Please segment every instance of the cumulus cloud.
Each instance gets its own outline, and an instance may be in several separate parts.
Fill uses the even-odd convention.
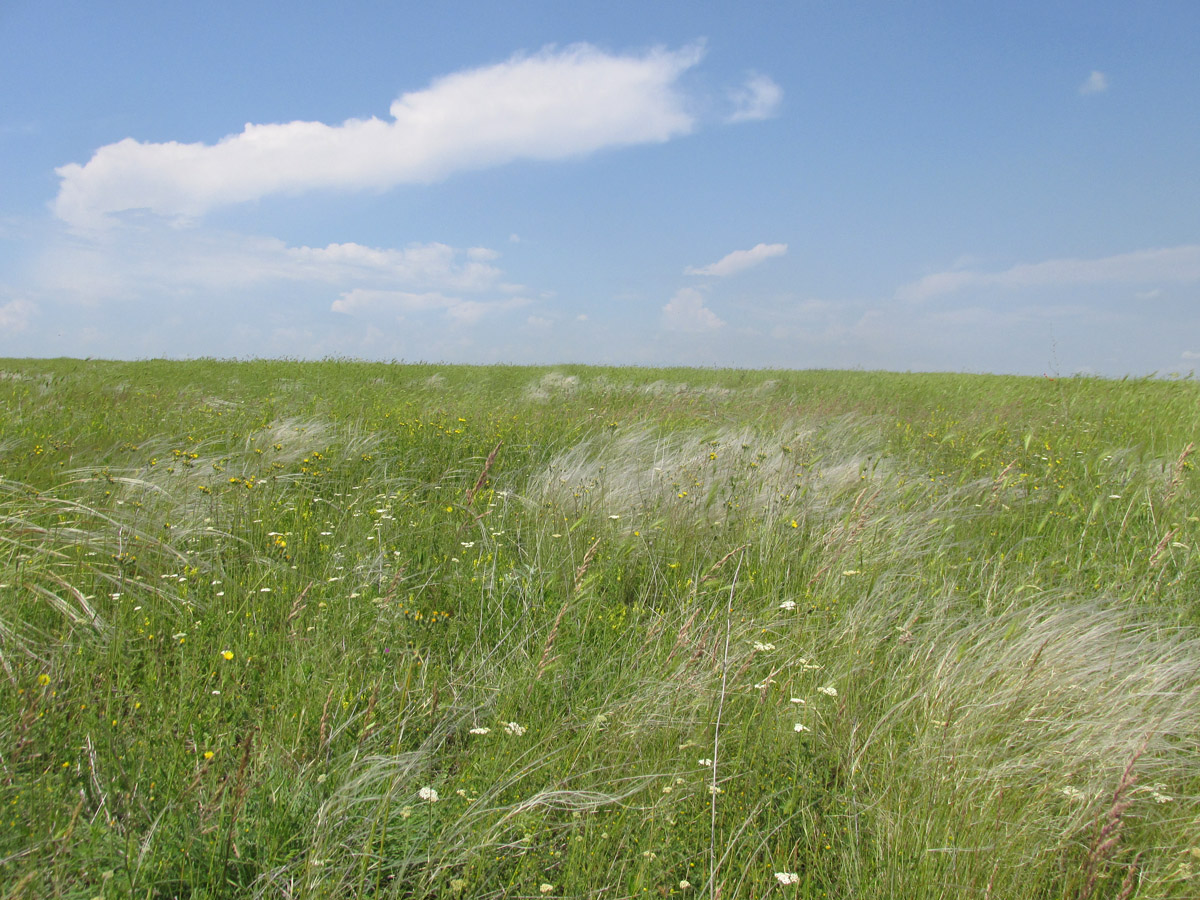
[[[1086,95],[1105,92],[1108,88],[1108,80],[1106,75],[1102,72],[1097,70],[1092,70],[1085,81],[1079,86],[1079,94]]]
[[[751,249],[733,251],[718,261],[702,267],[687,267],[684,274],[725,277],[757,265],[769,258],[785,254],[788,246],[782,243],[770,244],[759,243]]]
[[[350,119],[338,125],[304,121],[276,124],[251,124],[213,144],[125,140],[99,148],[85,165],[74,163],[55,169],[62,182],[53,208],[61,219],[78,227],[101,225],[113,213],[142,209],[164,216],[189,220],[211,209],[280,193],[296,193],[316,188],[383,189],[406,183],[432,182],[458,171],[499,165],[518,159],[553,160],[583,155],[606,147],[661,142],[689,133],[696,123],[677,79],[700,60],[704,51],[699,44],[672,50],[659,47],[638,55],[613,55],[585,43],[558,49],[550,47],[531,55],[518,55],[498,64],[462,71],[436,79],[425,89],[403,94],[390,105],[390,119]],[[753,111],[753,95],[745,108]]]
[[[760,120],[772,117],[777,111],[782,99],[782,90],[778,84],[765,75],[756,74],[749,77],[741,88],[730,93],[736,109],[728,116],[726,121],[733,122]]]
[[[1094,259],[1064,258],[1014,266],[1004,271],[991,273],[968,270],[957,270],[934,273],[899,288],[894,295],[897,300],[920,301],[961,292],[967,289],[994,286],[1012,289],[1021,289],[1060,285],[1130,283],[1188,283],[1200,281],[1200,245],[1185,245],[1177,247],[1143,250]]]
[[[721,327],[726,323],[705,306],[703,293],[694,288],[686,287],[679,290],[662,309],[662,320],[664,327],[674,331],[695,332],[711,331]]]

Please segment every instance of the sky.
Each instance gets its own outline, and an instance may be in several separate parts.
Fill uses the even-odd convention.
[[[353,2],[72,2],[0,0],[0,357],[343,358],[461,363],[676,365],[1123,376],[1193,372],[1200,367],[1200,6],[1193,0],[974,3],[813,0],[734,2]]]

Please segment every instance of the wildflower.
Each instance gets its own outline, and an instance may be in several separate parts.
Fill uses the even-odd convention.
[[[475,727],[470,729],[470,733],[476,735],[484,735],[489,733],[490,729],[486,727]]]
[[[468,882],[464,879],[459,878],[450,880],[450,886],[452,890],[457,893],[465,889]]]
[[[49,674],[43,673],[38,676],[37,680],[39,685],[44,686],[48,685],[51,681]]]
[[[544,895],[551,894],[554,890],[554,886],[548,883],[542,883],[539,888],[540,893]]]
[[[222,652],[222,656],[226,661],[230,661],[234,659],[234,655],[233,651],[227,649]]]
[[[806,705],[806,701],[804,699],[796,697],[793,697],[789,699],[792,704]]]
[[[776,872],[775,877],[781,885],[795,884],[799,882],[799,877],[797,873],[791,872]]]
[[[433,803],[438,802],[440,798],[436,790],[431,787],[423,787],[417,792],[420,799]]]
[[[715,795],[724,793],[723,789],[714,784],[710,784],[708,789],[711,794]]]
[[[779,604],[779,609],[788,611],[796,609],[796,602],[793,600],[785,600]]]
[[[830,697],[834,697],[838,696],[837,688],[830,686],[825,686],[818,688],[819,692],[826,695]]]
[[[617,520],[621,517],[617,514],[613,514],[609,516],[610,521],[611,520]]]
[[[712,759],[701,759],[698,761],[700,766],[710,767],[714,764]]]
[[[690,882],[685,879],[679,882],[679,890],[689,890],[692,886]]]
[[[214,752],[210,750],[204,752],[203,756],[205,760],[210,760],[214,757]]]
[[[514,736],[521,736],[526,732],[526,728],[514,721],[510,721],[504,726],[507,733]]]
[[[774,650],[776,646],[771,643],[766,643],[755,641],[752,648],[757,652],[766,652]]]
[[[401,809],[400,814],[403,819],[411,818],[412,812],[412,807],[406,806]]]
[[[795,723],[793,730],[797,733],[801,733],[807,731],[811,730],[801,723]]]
[[[842,572],[842,576],[855,576],[860,574],[862,572],[859,570],[846,570]]]

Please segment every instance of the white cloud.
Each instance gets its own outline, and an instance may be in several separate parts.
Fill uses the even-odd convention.
[[[498,165],[518,159],[559,159],[586,154],[607,147],[666,141],[690,132],[696,123],[677,81],[682,73],[699,62],[704,50],[697,44],[672,51],[659,47],[638,55],[612,55],[585,43],[561,49],[549,47],[531,55],[517,55],[500,64],[462,71],[436,79],[427,88],[402,95],[389,107],[392,121],[351,119],[339,125],[300,121],[278,124],[251,124],[214,144],[144,143],[130,138],[99,148],[85,165],[69,164],[56,169],[62,183],[53,208],[60,218],[78,227],[102,225],[110,213],[146,209],[163,216],[188,219],[220,206],[254,200],[274,193],[297,193],[315,188],[384,189],[400,184],[436,181],[458,171]]]
[[[775,115],[781,102],[783,92],[778,84],[765,75],[756,74],[749,77],[741,88],[730,93],[736,109],[725,120],[731,123],[766,119]]]
[[[356,286],[390,289],[481,292],[501,289],[502,271],[491,262],[500,255],[484,248],[462,250],[437,242],[410,245],[403,248],[376,248],[352,242],[330,244],[324,247],[290,246],[277,238],[204,230],[114,228],[97,235],[64,240],[47,251],[40,264],[39,288],[94,303],[153,293],[166,294],[249,288],[271,283],[320,283],[348,290]]]
[[[770,244],[761,243],[750,249],[734,251],[714,263],[700,267],[687,267],[684,274],[724,277],[754,266],[772,257],[785,254],[788,246],[782,243]]]
[[[1092,70],[1085,81],[1079,86],[1079,94],[1086,95],[1106,92],[1109,86],[1107,77],[1104,73],[1097,70]]]
[[[701,292],[694,288],[686,287],[679,290],[662,309],[662,320],[664,327],[675,331],[696,332],[711,331],[721,327],[726,323],[704,305],[704,298]]]
[[[18,298],[0,305],[0,330],[11,333],[21,332],[27,329],[30,321],[35,311],[34,305],[26,299]]]
[[[1190,361],[1200,360],[1200,352],[1192,351],[1183,351],[1181,355],[1182,359]]]
[[[894,295],[897,300],[920,301],[963,291],[968,288],[996,286],[1013,289],[1022,289],[1046,286],[1082,284],[1143,283],[1149,282],[1186,283],[1200,281],[1200,245],[1184,245],[1177,247],[1144,250],[1095,259],[1064,258],[1014,266],[1004,271],[992,273],[959,270],[934,273],[899,288]]]
[[[502,301],[491,301],[467,300],[434,292],[417,293],[404,291],[356,288],[342,293],[330,306],[331,311],[353,316],[392,316],[401,317],[407,314],[441,311],[457,324],[474,324],[490,312],[527,306],[530,301],[524,298],[512,298]]]

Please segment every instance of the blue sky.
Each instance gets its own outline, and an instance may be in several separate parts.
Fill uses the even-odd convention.
[[[945,2],[581,3],[89,3],[0,1],[0,356],[369,358],[461,362],[667,364],[1142,375],[1200,369],[1200,4],[1193,2]]]

